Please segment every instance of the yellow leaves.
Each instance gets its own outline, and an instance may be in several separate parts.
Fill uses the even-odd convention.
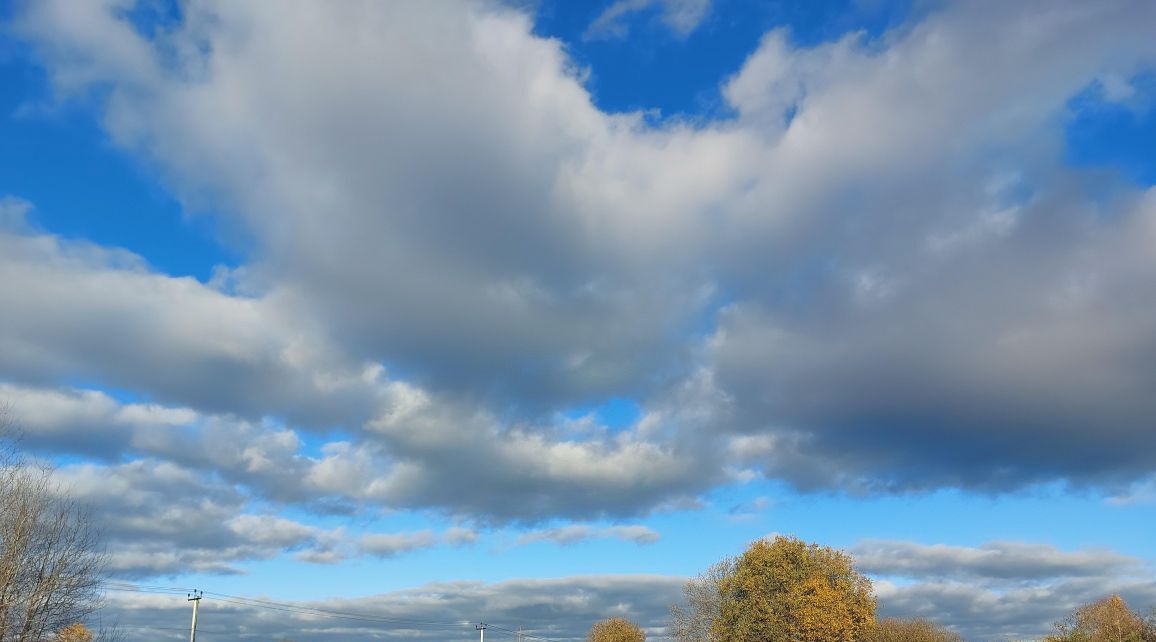
[[[1156,622],[1151,618],[1145,618],[1131,610],[1119,595],[1113,595],[1083,606],[1055,625],[1056,634],[1047,638],[1047,642],[1156,642]]]
[[[963,642],[960,636],[925,619],[907,619],[887,618],[878,621],[868,632],[864,639],[865,642]]]
[[[841,587],[832,586],[825,578],[810,577],[789,590],[786,601],[790,606],[790,619],[793,629],[802,640],[857,640],[863,624],[862,618],[858,614],[857,610],[862,605],[857,605],[854,595],[846,593]]]
[[[780,641],[805,642],[849,642],[859,639],[874,622],[875,600],[870,581],[855,570],[852,558],[846,553],[793,538],[777,537],[772,541],[762,540],[754,542],[736,562],[732,573],[720,581],[721,604],[718,617],[712,625],[712,636],[720,642]]]
[[[57,632],[53,642],[92,642],[93,635],[83,624],[75,623],[64,627]]]
[[[645,642],[646,635],[639,626],[623,618],[615,617],[596,622],[591,628],[587,637],[587,642]]]

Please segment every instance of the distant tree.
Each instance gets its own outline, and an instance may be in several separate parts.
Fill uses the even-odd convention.
[[[673,605],[670,610],[671,620],[668,634],[678,642],[710,642],[715,639],[711,636],[713,624],[719,617],[721,606],[721,582],[734,573],[736,558],[729,557],[711,566],[697,576],[687,581],[683,588],[684,603]]]
[[[773,540],[757,540],[736,560],[732,571],[719,581],[720,599],[719,611],[711,626],[710,639],[715,642],[856,642],[874,625],[876,604],[870,580],[856,571],[851,555],[831,548],[807,543],[792,537],[777,537]]]
[[[1112,595],[1097,601],[1083,605],[1055,624],[1055,633],[1047,638],[1046,642],[1156,642],[1156,616],[1145,617],[1131,610],[1119,595]]]
[[[98,548],[97,537],[84,510],[59,492],[52,482],[50,470],[33,465],[22,458],[10,446],[0,443],[0,642],[38,642],[49,639],[55,632],[79,632],[75,627],[100,606],[100,581],[104,558]],[[0,441],[5,435],[6,425],[0,425]],[[59,638],[70,642],[82,638]]]
[[[922,618],[910,619],[886,618],[877,621],[864,638],[864,642],[963,642],[962,638],[957,634],[928,620]]]
[[[53,639],[56,642],[93,642],[94,636],[83,624],[76,623],[64,627],[58,631]]]
[[[587,637],[587,642],[645,642],[646,636],[640,626],[623,618],[615,617],[596,622],[591,628]]]

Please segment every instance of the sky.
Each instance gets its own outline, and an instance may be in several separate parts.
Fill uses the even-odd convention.
[[[874,582],[882,616],[929,616],[973,641],[1039,637],[1070,608],[1116,591],[1138,609],[1156,608],[1156,38],[1156,4],[1148,1],[680,0],[357,2],[182,0],[4,0],[0,12],[0,398],[23,452],[52,463],[62,488],[89,506],[105,537],[113,582],[99,625],[117,624],[128,640],[181,639],[188,625],[187,590],[201,589],[201,639],[475,639],[478,621],[494,636],[580,639],[597,618],[627,616],[659,640],[685,580],[760,538],[783,533],[849,551]]]

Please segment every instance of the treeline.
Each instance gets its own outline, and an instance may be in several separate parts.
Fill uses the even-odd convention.
[[[677,642],[963,642],[958,634],[927,619],[876,618],[877,602],[870,580],[856,570],[853,558],[845,552],[789,537],[755,541],[740,557],[724,559],[685,584],[683,604],[672,606],[669,636]],[[1156,642],[1156,616],[1145,617],[1130,609],[1120,596],[1116,595],[1082,606],[1054,625],[1054,633],[1043,642]],[[588,642],[645,642],[645,633],[638,625],[618,617],[597,622],[588,633]]]

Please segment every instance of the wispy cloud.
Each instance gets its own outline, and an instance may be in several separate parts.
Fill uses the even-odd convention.
[[[616,0],[594,19],[584,32],[583,37],[588,40],[625,38],[629,32],[629,20],[636,14],[651,10],[657,10],[661,21],[669,30],[679,37],[685,38],[697,28],[708,16],[711,6],[711,0]]]
[[[517,541],[521,545],[537,542],[548,541],[563,545],[572,545],[591,540],[600,539],[616,539],[633,542],[639,544],[652,544],[660,540],[660,534],[652,529],[639,525],[620,525],[601,527],[579,524],[573,524],[555,528],[529,531],[520,536]]]

